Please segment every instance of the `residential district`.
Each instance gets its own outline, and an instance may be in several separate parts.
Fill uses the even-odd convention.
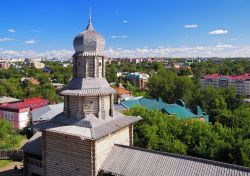
[[[250,175],[250,133],[249,129],[250,121],[250,106],[247,101],[250,95],[250,60],[240,58],[228,60],[217,58],[134,58],[117,58],[107,59],[104,54],[105,40],[94,28],[90,19],[86,29],[74,38],[75,53],[72,60],[61,61],[57,59],[47,60],[34,58],[24,59],[13,59],[1,58],[0,73],[1,82],[0,89],[0,129],[0,163],[8,165],[13,160],[18,160],[23,163],[15,167],[10,171],[17,175],[42,175],[46,176],[65,175],[188,175]],[[7,176],[8,170],[0,171]]]

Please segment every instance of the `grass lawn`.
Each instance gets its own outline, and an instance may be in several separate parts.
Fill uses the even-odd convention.
[[[9,160],[0,160],[0,168],[7,166],[10,162],[11,164],[11,161]]]

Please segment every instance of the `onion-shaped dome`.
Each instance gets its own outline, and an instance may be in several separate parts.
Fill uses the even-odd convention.
[[[91,20],[90,19],[87,27],[86,30],[77,35],[74,40],[74,47],[76,54],[80,54],[84,56],[102,56],[103,54],[104,49],[105,45],[105,39],[98,33],[93,28]]]

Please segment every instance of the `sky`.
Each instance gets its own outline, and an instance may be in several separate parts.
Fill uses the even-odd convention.
[[[110,57],[149,57],[153,56],[164,57],[250,57],[250,0],[10,0],[1,0],[0,5],[1,9],[0,14],[0,57],[69,57],[74,53],[73,42],[75,36],[86,28],[88,21],[90,5],[92,10],[92,19],[95,30],[103,35],[106,40],[105,54]]]

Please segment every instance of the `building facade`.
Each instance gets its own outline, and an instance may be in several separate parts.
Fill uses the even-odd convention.
[[[216,88],[222,88],[235,87],[236,89],[236,93],[240,95],[240,94],[245,95],[249,97],[250,95],[250,74],[248,73],[244,73],[246,74],[235,76],[225,76],[217,74],[206,75],[200,78],[202,88],[204,88],[207,86],[213,87]]]
[[[129,73],[126,78],[132,83],[135,82],[135,83],[139,90],[140,89],[145,89],[148,83],[149,76],[148,74],[135,72],[136,73]]]
[[[24,101],[9,103],[4,103],[0,105],[0,118],[2,118],[9,122],[14,128],[18,129],[22,129],[27,126],[27,125],[30,120],[29,115],[30,111],[32,111],[45,106],[48,105],[49,101],[38,98],[34,98],[30,99],[25,99]]]

